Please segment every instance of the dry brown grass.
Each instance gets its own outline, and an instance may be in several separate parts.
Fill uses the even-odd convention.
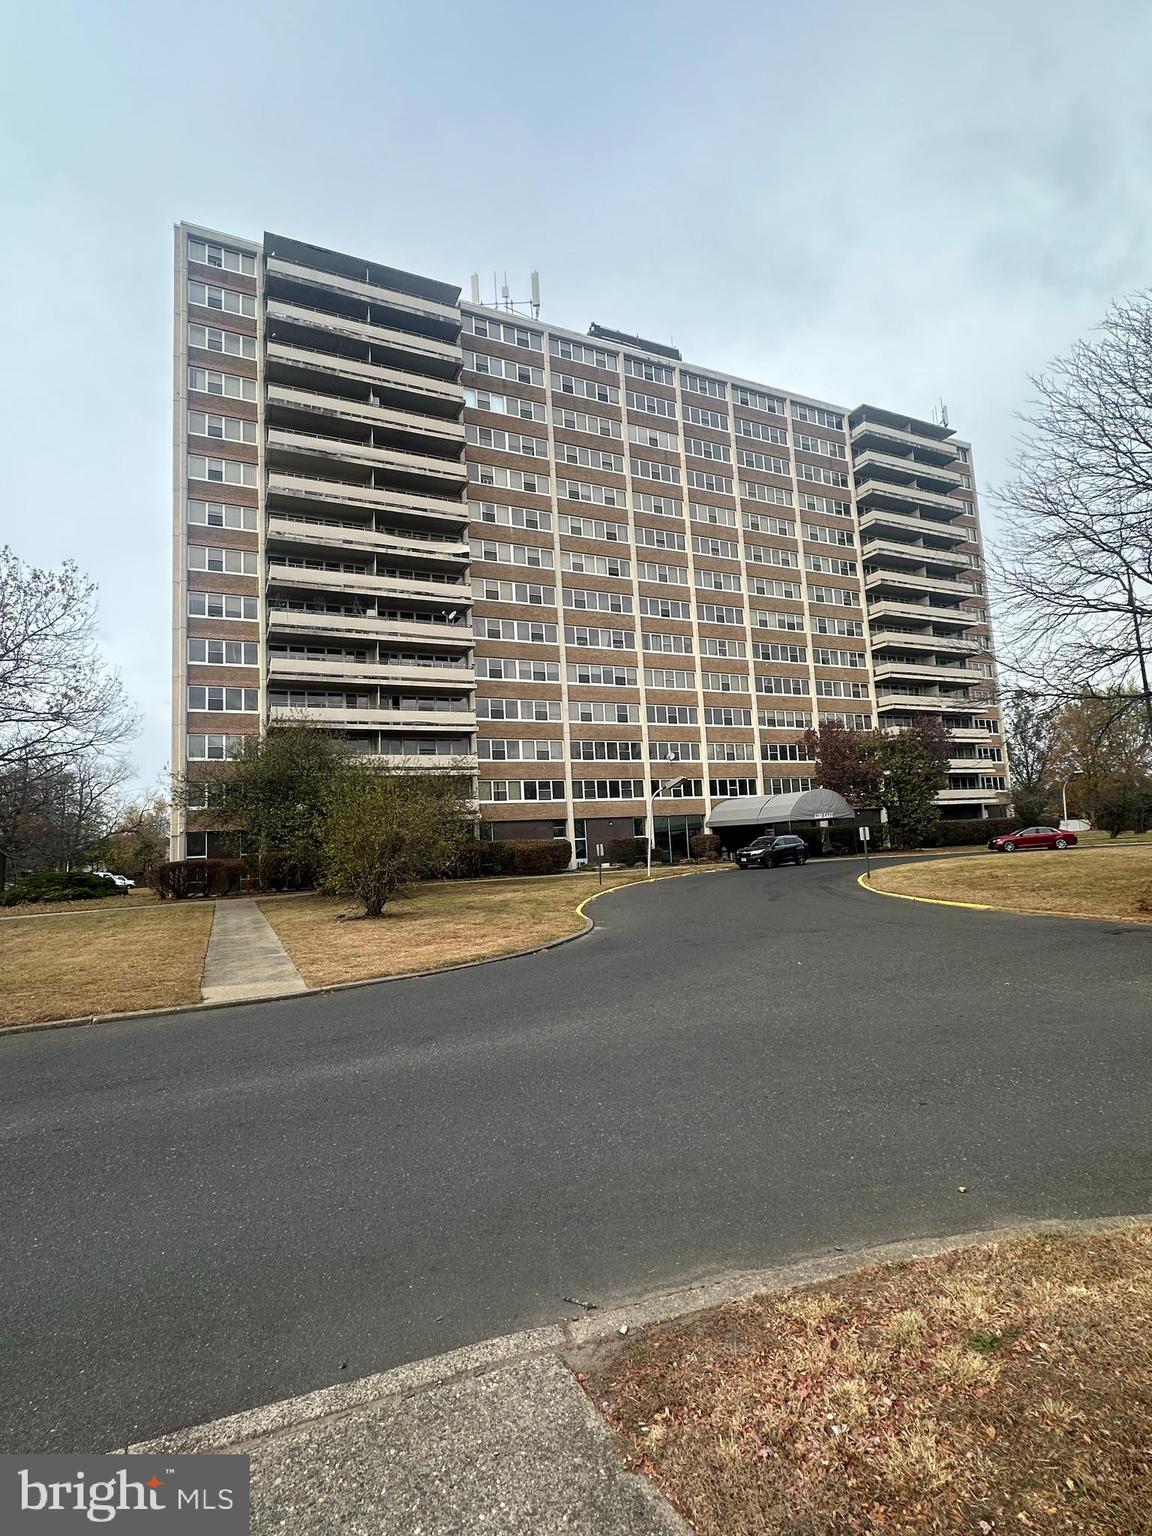
[[[201,974],[214,912],[212,903],[153,905],[139,911],[77,911],[73,905],[55,920],[12,921],[0,925],[0,971],[5,980],[0,997],[0,1026],[199,1002]]]
[[[580,931],[584,924],[575,907],[599,888],[595,875],[501,881],[447,882],[419,886],[410,898],[389,905],[379,920],[338,921],[350,906],[336,897],[312,896],[263,899],[258,903],[309,987],[392,975],[507,954]],[[642,874],[605,874],[604,889],[637,882]],[[654,871],[653,879],[681,872]]]
[[[103,911],[134,912],[157,904],[159,899],[150,888],[138,888],[127,893],[98,898],[88,901],[47,903],[25,903],[0,909],[0,921],[30,916],[49,915],[72,915]]]
[[[874,871],[871,884],[878,890],[949,900],[984,904],[1004,909],[1038,913],[1116,917],[1152,921],[1152,911],[1140,905],[1152,889],[1152,846],[1124,846],[1107,849],[1079,848],[1062,852],[1019,852],[1009,855],[991,854],[970,858],[910,862]]]
[[[1047,1234],[854,1273],[809,1292],[764,1293],[714,1312],[642,1332],[585,1382],[642,1467],[668,1494],[703,1536],[821,1536],[841,1532],[945,1536],[1016,1532],[1077,1532],[1084,1536],[1138,1536],[1152,1529],[1152,1230],[1137,1224],[1097,1235]]]

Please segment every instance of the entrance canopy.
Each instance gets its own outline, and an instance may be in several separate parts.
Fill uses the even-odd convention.
[[[706,824],[714,831],[722,828],[778,825],[783,823],[833,821],[855,822],[855,811],[841,795],[819,787],[804,792],[763,797],[739,797],[724,801],[713,807]]]

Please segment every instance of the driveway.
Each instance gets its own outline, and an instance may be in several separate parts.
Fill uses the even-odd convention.
[[[4,1175],[0,1201],[0,1451],[100,1450],[565,1315],[565,1296],[602,1302],[698,1276],[846,1246],[1027,1220],[1144,1211],[1152,1207],[1152,932],[1131,926],[965,912],[884,898],[858,889],[855,864],[666,881],[603,898],[592,936],[549,953],[432,978],[199,1014],[0,1039],[0,1114]]]

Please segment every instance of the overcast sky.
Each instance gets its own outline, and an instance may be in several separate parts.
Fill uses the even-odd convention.
[[[578,330],[594,321],[679,345],[687,359],[851,406],[864,399],[926,416],[942,398],[959,433],[972,439],[982,489],[1003,477],[1028,377],[1098,321],[1112,298],[1152,282],[1152,9],[1147,0],[1000,0],[713,4],[668,0],[402,5],[393,0],[199,0],[193,8],[160,0],[42,0],[8,10],[0,115],[0,221],[6,281],[0,284],[0,536],[32,563],[74,559],[100,583],[102,641],[146,719],[134,756],[141,781],[155,780],[167,763],[169,730],[172,224],[182,218],[255,238],[268,229],[456,282],[506,269],[515,295],[539,268],[545,317]]]

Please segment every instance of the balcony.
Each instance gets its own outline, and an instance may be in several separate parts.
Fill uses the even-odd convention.
[[[281,322],[302,327],[338,338],[346,338],[408,356],[431,368],[442,378],[454,379],[461,365],[461,352],[458,343],[435,340],[420,333],[355,319],[310,306],[271,298],[266,305],[268,323]]]
[[[453,565],[470,559],[470,548],[467,541],[427,539],[378,531],[363,527],[273,513],[268,518],[267,538],[269,545],[285,545],[298,549],[310,548],[384,554]]]
[[[453,651],[474,645],[474,635],[470,624],[449,624],[396,619],[372,614],[351,614],[286,608],[269,601],[267,623],[269,635],[331,637],[341,640],[363,639],[372,641],[413,642],[429,648]]]
[[[267,440],[269,451],[277,450],[306,474],[313,464],[317,469],[337,472],[343,466],[363,467],[366,473],[392,474],[436,490],[462,490],[467,480],[467,471],[464,461],[405,452],[389,447],[378,447],[316,433],[290,430],[274,426],[268,430]]]
[[[881,569],[865,571],[864,584],[867,592],[897,589],[953,597],[958,601],[975,596],[972,585],[966,582],[902,571]]]
[[[942,462],[950,462],[957,457],[956,448],[950,440],[955,435],[951,429],[934,422],[914,418],[873,406],[863,405],[849,413],[849,429],[854,449],[872,440],[891,445],[898,451],[904,448],[912,448],[934,456]]]
[[[967,629],[985,622],[970,609],[954,606],[936,606],[927,601],[920,603],[884,598],[868,605],[869,621],[889,619],[896,621],[909,621]],[[948,583],[949,593],[953,590],[952,584]]]
[[[941,683],[954,683],[965,686],[979,686],[983,683],[991,683],[983,675],[960,665],[949,666],[930,663],[915,663],[874,659],[874,671],[877,682],[903,678]]]
[[[872,628],[870,632],[870,642],[874,653],[889,646],[909,649],[967,655],[978,654],[983,650],[979,642],[964,639],[957,635],[947,636]]]
[[[410,599],[415,598],[438,602],[447,607],[466,607],[471,605],[472,596],[470,583],[430,580],[424,575],[412,578],[377,575],[369,572],[333,571],[285,565],[272,558],[268,562],[267,581],[269,586],[370,594],[379,598]]]
[[[972,540],[973,530],[941,519],[900,512],[889,509],[875,508],[860,514],[859,523],[862,536],[872,533],[882,536],[882,530],[892,530],[899,533],[906,533],[920,539],[935,539],[950,545],[971,544],[970,553],[978,553],[978,548]]]
[[[951,757],[948,761],[949,772],[984,773],[994,773],[1002,775],[1006,773],[1006,764],[1002,761],[996,761],[972,757]],[[961,732],[952,732],[952,737],[959,737]],[[975,734],[970,732],[962,732],[966,736]]]
[[[465,427],[462,421],[389,408],[356,399],[270,382],[267,388],[267,404],[304,414],[351,422],[413,436],[427,438],[429,442],[464,449]]]
[[[951,468],[922,462],[912,458],[866,448],[853,454],[854,468],[861,472],[876,471],[878,480],[887,483],[892,476],[900,486],[914,481],[926,489],[946,491],[965,487],[964,476]]]
[[[476,717],[473,712],[396,710],[379,708],[310,708],[274,705],[269,708],[270,723],[306,722],[339,729],[391,729],[431,735],[446,733],[474,732],[476,728]]]
[[[862,555],[866,561],[893,559],[920,565],[930,566],[935,565],[953,569],[968,570],[972,568],[966,554],[951,550],[937,549],[924,545],[880,538],[873,535],[863,540]]]
[[[315,506],[321,509],[344,508],[435,517],[462,527],[469,521],[468,508],[463,499],[434,497],[396,488],[386,489],[279,469],[270,469],[267,476],[268,495],[292,501],[304,506]]]
[[[989,706],[987,701],[964,699],[946,694],[915,694],[892,691],[884,693],[877,689],[876,706],[879,713],[895,710],[918,710],[936,713],[960,713],[973,714],[985,712]]]
[[[1008,791],[984,788],[976,789],[955,789],[950,787],[937,792],[936,804],[945,804],[975,802],[984,802],[992,804],[1003,804],[1007,802]]]
[[[424,666],[413,663],[385,663],[315,659],[311,660],[272,656],[269,660],[269,679],[275,681],[332,682],[358,684],[365,683],[391,685],[416,689],[445,687],[473,691],[475,687],[475,674],[471,666]]]
[[[867,479],[856,485],[856,502],[862,509],[870,510],[875,506],[889,507],[899,510],[906,508],[916,508],[935,509],[950,517],[959,517],[970,511],[970,504],[938,492],[919,489],[871,479]]]
[[[998,722],[997,729],[990,731],[983,727],[958,727],[951,729],[949,733],[953,740],[959,743],[968,742],[989,743],[989,738],[999,734]]]
[[[309,374],[317,374],[329,379],[352,379],[376,386],[377,390],[412,402],[414,407],[456,417],[464,405],[462,386],[455,382],[317,349],[298,343],[270,340],[267,347],[269,377],[281,381],[286,374],[294,383],[307,388]]]
[[[300,281],[321,290],[385,304],[395,309],[460,325],[460,312],[458,307],[368,282],[305,266],[273,256],[267,262],[268,275]]]

